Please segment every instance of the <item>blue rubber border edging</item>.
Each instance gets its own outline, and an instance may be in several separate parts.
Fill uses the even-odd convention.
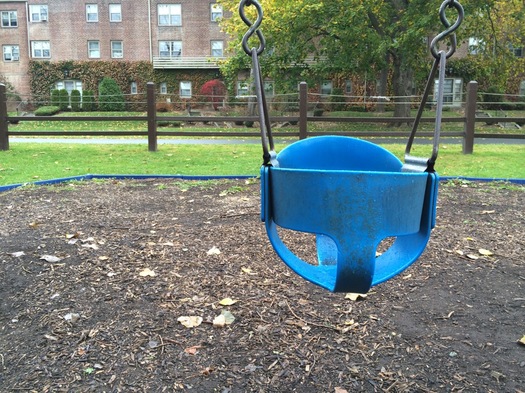
[[[86,181],[96,179],[111,179],[122,180],[129,179],[133,180],[156,179],[193,180],[202,180],[235,179],[252,179],[258,176],[242,175],[224,175],[208,176],[186,175],[109,175],[87,174],[86,175],[46,180],[2,186],[0,186],[0,192],[11,190],[19,187],[37,185],[35,186],[49,185],[72,181]],[[459,180],[478,182],[509,182],[514,184],[525,185],[525,179],[513,178],[509,179],[499,178],[479,178],[455,176],[446,176],[440,177],[440,181]]]
[[[122,180],[129,179],[134,180],[157,179],[191,180],[200,180],[204,181],[208,180],[231,179],[233,180],[238,179],[249,179],[256,178],[256,176],[244,175],[226,175],[208,176],[186,175],[109,175],[87,174],[85,175],[53,179],[31,182],[2,186],[0,186],[0,192],[11,190],[23,186],[36,186],[49,185],[72,181],[87,181],[97,179],[109,179]]]

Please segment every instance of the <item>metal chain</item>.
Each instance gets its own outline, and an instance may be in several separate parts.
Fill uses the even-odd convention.
[[[445,0],[440,7],[440,20],[447,29],[436,36],[432,41],[430,47],[431,52],[435,59],[425,89],[405,150],[405,163],[403,166],[403,171],[412,172],[418,172],[423,171],[430,172],[434,172],[434,165],[438,155],[441,129],[444,98],[444,84],[445,78],[446,60],[455,53],[457,44],[455,32],[464,20],[464,10],[460,3],[456,0]],[[438,73],[438,89],[436,103],[436,115],[432,154],[430,158],[424,158],[414,157],[410,155],[411,148],[426,104],[436,76]],[[458,13],[458,17],[455,23],[451,25],[446,16],[446,8],[456,8]],[[448,51],[440,50],[437,47],[439,42],[450,36],[451,38],[451,46]]]
[[[264,83],[259,62],[259,56],[264,52],[266,44],[265,38],[259,28],[263,19],[263,13],[261,5],[255,0],[241,0],[239,7],[239,13],[242,20],[249,28],[242,40],[242,46],[245,53],[252,57],[252,70],[255,88],[261,133],[263,153],[263,166],[278,166],[271,129],[271,124],[265,96]],[[246,16],[244,9],[249,6],[255,6],[257,13],[257,17],[254,23]],[[250,48],[248,42],[255,33],[259,40],[259,48]]]

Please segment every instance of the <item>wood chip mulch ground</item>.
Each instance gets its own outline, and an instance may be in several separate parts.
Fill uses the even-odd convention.
[[[504,183],[476,183],[456,181],[441,183],[436,227],[424,255],[412,267],[390,281],[373,288],[366,298],[354,300],[344,294],[333,294],[302,280],[288,269],[273,252],[259,217],[259,184],[257,180],[186,181],[174,180],[108,180],[22,188],[0,193],[0,392],[164,392],[183,391],[206,392],[525,392],[525,316],[525,187]],[[312,237],[289,234],[288,240],[305,255],[314,253]]]

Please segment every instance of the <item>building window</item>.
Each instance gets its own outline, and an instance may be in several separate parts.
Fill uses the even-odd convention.
[[[48,6],[46,5],[29,5],[30,19],[31,22],[44,22],[48,20]]]
[[[221,41],[211,41],[211,56],[216,57],[223,57],[223,53],[224,43],[221,39]]]
[[[484,47],[484,43],[483,40],[474,37],[470,37],[468,41],[468,50],[469,54],[475,55],[481,53]]]
[[[346,80],[345,83],[345,94],[349,95],[352,94],[352,89],[353,91],[352,85],[352,81],[350,80]]]
[[[123,42],[121,41],[111,41],[111,58],[123,58]]]
[[[274,81],[270,80],[266,80],[268,81],[264,81],[264,88],[265,96],[268,97],[273,97],[275,93],[274,85]]]
[[[15,62],[19,61],[19,46],[17,45],[7,45],[3,46],[3,60],[6,62]]]
[[[160,41],[159,44],[159,55],[162,57],[179,57],[181,56],[182,48],[182,41]]]
[[[247,82],[247,81],[242,80],[237,82],[237,96],[239,97],[243,96],[247,96],[249,91],[249,86]]]
[[[138,94],[138,91],[137,82],[131,82],[131,85],[130,90],[131,94]]]
[[[166,82],[161,82],[160,85],[160,94],[166,94],[168,93],[167,84]]]
[[[462,93],[463,84],[462,79],[456,78],[445,78],[444,85],[444,94],[443,101],[444,105],[451,106],[460,106],[462,103],[462,99],[463,91]],[[435,78],[434,89],[434,102],[436,102],[438,94],[439,84],[439,80]]]
[[[50,42],[48,41],[31,41],[31,49],[32,57],[35,58],[50,58]]]
[[[17,11],[2,11],[1,14],[1,27],[16,27],[18,26],[17,17]]]
[[[122,20],[121,4],[109,4],[109,8],[110,22],[121,22]]]
[[[179,93],[181,98],[191,98],[192,94],[192,86],[190,81],[183,81],[181,82],[180,83],[180,93]]]
[[[86,21],[89,22],[98,22],[98,5],[96,4],[86,4]]]
[[[88,57],[91,58],[100,58],[100,45],[99,41],[88,41]]]
[[[210,9],[211,7],[211,20],[212,22],[216,22],[221,18],[223,17],[223,6],[215,3],[212,3]]]
[[[520,84],[519,95],[524,97],[521,98],[525,98],[525,80],[523,80],[523,82],[522,80]]]
[[[321,95],[332,95],[333,85],[332,81],[323,81],[321,85]]]
[[[524,52],[523,47],[514,47],[511,43],[509,46],[510,51],[517,57],[524,57]]]
[[[182,26],[181,20],[182,22],[181,13],[181,4],[158,4],[158,22],[159,26]]]

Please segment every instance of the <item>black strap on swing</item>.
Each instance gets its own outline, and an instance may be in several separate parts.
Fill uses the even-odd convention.
[[[464,16],[464,10],[458,0],[445,0],[440,7],[440,19],[446,29],[433,39],[430,46],[431,52],[435,60],[433,64],[405,150],[405,163],[402,168],[402,172],[434,172],[434,165],[438,156],[444,96],[444,87],[446,60],[455,53],[457,45],[455,32],[463,22]],[[249,28],[242,40],[242,46],[245,53],[252,57],[252,66],[260,123],[263,152],[263,166],[274,166],[278,165],[276,157],[269,116],[265,95],[262,75],[259,60],[259,56],[264,52],[266,44],[265,38],[259,28],[263,19],[263,11],[261,5],[255,0],[241,0],[239,6],[239,13],[242,20]],[[439,70],[438,91],[436,99],[436,117],[432,153],[430,158],[415,157],[410,154],[418,127],[438,70]],[[245,8],[251,5],[255,6],[257,13],[257,18],[254,23],[245,15]],[[458,18],[452,25],[446,16],[446,8],[455,8],[458,13]],[[450,46],[447,51],[438,49],[438,44],[450,36]],[[255,33],[258,37],[259,47],[250,48],[248,42]]]

